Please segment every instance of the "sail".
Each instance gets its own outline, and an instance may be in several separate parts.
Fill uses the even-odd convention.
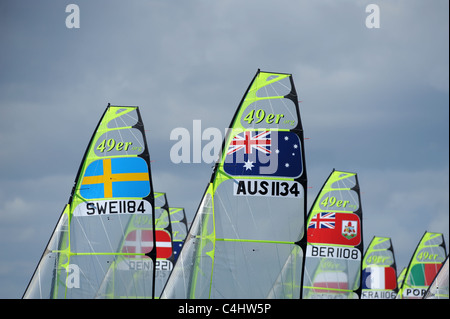
[[[307,244],[303,286],[303,299],[317,299],[321,298],[330,299],[350,298],[359,299],[362,252],[363,247],[362,224],[362,212],[358,180],[356,173],[333,170],[318,195],[308,216],[307,225]]]
[[[449,261],[448,254],[446,260],[433,281],[426,293],[423,299],[449,299],[449,264],[448,259]]]
[[[153,282],[154,290],[154,296],[159,296],[173,267],[172,239],[172,235],[168,204],[165,193],[158,192],[154,192],[154,205],[155,225],[147,218],[137,215],[133,216],[127,226],[120,245],[119,251],[124,253],[133,252],[140,249],[144,249],[149,239],[153,238],[153,229],[155,229],[155,245],[157,249],[156,254],[155,269],[155,273],[153,278],[153,264],[148,258],[131,254],[117,256],[116,260],[111,264],[107,274],[95,298],[151,298],[143,289],[139,290],[135,284],[138,283],[143,286]],[[121,280],[122,289],[117,289],[117,281]],[[127,274],[132,276],[132,278],[127,278]],[[129,268],[135,270],[130,273]]]
[[[395,299],[398,290],[397,285],[396,266],[394,253],[391,238],[375,236],[372,240],[367,249],[363,259],[362,270],[362,299]]]
[[[263,72],[258,70],[236,111],[224,142],[221,157],[215,167],[190,229],[185,243],[172,273],[163,292],[163,298],[266,298],[270,293],[287,260],[291,260],[291,271],[299,274],[295,283],[289,279],[295,276],[286,276],[286,282],[282,282],[282,287],[290,287],[277,293],[273,298],[300,298],[302,260],[304,253],[299,244],[304,234],[306,175],[304,153],[304,142],[297,97],[292,75],[288,74]]]
[[[425,232],[420,241],[412,257],[406,272],[405,274],[405,278],[399,290],[397,298],[402,299],[421,299],[424,295],[444,262],[447,255],[443,234],[439,233]]]
[[[182,247],[186,239],[187,233],[188,233],[187,220],[184,208],[178,207],[170,207],[170,215],[172,228],[173,238],[173,247],[174,263],[177,260]]]
[[[154,243],[155,234],[154,221],[154,199],[150,166],[150,158],[144,128],[138,107],[124,106],[112,106],[108,105],[96,128],[80,165],[71,195],[28,286],[24,294],[24,298],[69,298],[122,297],[152,298],[154,294],[155,262],[160,250]],[[140,229],[145,224],[145,231]]]

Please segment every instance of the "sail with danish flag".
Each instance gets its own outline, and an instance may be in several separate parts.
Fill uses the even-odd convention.
[[[24,294],[23,298],[63,299],[106,298],[155,298],[155,292],[157,268],[165,266],[159,261],[169,259],[172,254],[170,220],[168,226],[155,227],[155,220],[164,218],[155,214],[155,201],[150,164],[150,157],[141,116],[138,106],[114,106],[109,103],[90,140],[79,168],[69,200],[62,213],[46,248]]]
[[[358,299],[361,291],[361,265],[363,244],[362,227],[362,213],[359,184],[356,173],[333,170],[317,196],[308,216],[307,223],[307,241],[306,256],[303,276],[303,299]]]

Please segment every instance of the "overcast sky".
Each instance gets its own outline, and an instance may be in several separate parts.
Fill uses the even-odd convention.
[[[276,0],[167,1],[1,0],[0,8],[0,298],[20,298],[26,287],[68,198],[87,143],[107,104],[140,106],[150,149],[155,190],[167,192],[170,206],[184,206],[191,220],[211,175],[211,163],[172,163],[169,154],[175,142],[169,139],[172,129],[183,127],[192,132],[193,120],[201,120],[202,129],[214,127],[223,131],[229,124],[239,102],[257,70],[292,73],[299,94],[301,115],[305,133],[309,207],[333,168],[357,172],[362,192],[365,248],[374,235],[392,237],[398,270],[406,266],[420,238],[426,230],[444,233],[447,246],[449,242],[449,2],[445,0],[339,0]],[[65,10],[69,3],[78,4],[80,11],[80,28],[67,28]],[[378,4],[380,11],[380,28],[366,28],[366,5]]]

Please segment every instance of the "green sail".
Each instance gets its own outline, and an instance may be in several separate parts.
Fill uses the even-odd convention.
[[[307,245],[303,284],[303,299],[358,299],[360,294],[361,261],[363,244],[362,227],[362,212],[359,185],[356,173],[333,170],[318,195],[308,216],[307,225]]]
[[[449,299],[449,260],[448,255],[443,265],[436,276],[429,288],[425,294],[424,299]]]
[[[361,299],[393,299],[396,297],[398,289],[397,285],[396,266],[394,253],[391,238],[385,237],[379,237],[375,236],[372,240],[367,249],[363,259],[362,272],[362,292]]]
[[[447,255],[443,234],[439,233],[425,232],[420,241],[415,251],[407,268],[403,282],[399,289],[397,298],[402,299],[422,299],[442,265]]]
[[[150,298],[154,297],[155,262],[157,254],[153,240],[155,236],[154,198],[150,165],[150,158],[144,128],[138,107],[108,105],[94,132],[81,163],[69,201],[64,210],[27,288],[23,298],[69,298],[122,297]],[[130,230],[138,223],[146,223],[147,233],[143,235],[130,235]],[[146,270],[138,269],[131,264],[129,260],[139,260],[147,264]],[[112,283],[107,279],[111,277],[111,269],[115,269]],[[130,243],[125,249],[124,245],[128,237]]]
[[[296,92],[291,74],[263,72],[258,70],[235,113],[227,136],[224,141],[221,157],[216,165],[190,229],[185,243],[172,273],[162,294],[162,298],[265,298],[269,296],[276,298],[299,298],[300,294],[302,262],[304,252],[299,245],[304,235],[306,177],[303,134]],[[279,286],[286,288],[272,292],[287,260],[291,260],[290,271],[299,274],[285,278],[297,278],[297,282],[284,282]]]

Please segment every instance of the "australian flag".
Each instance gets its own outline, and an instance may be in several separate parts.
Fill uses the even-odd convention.
[[[234,176],[263,176],[286,177],[298,177],[302,172],[302,162],[301,145],[299,137],[293,132],[287,131],[251,131],[247,130],[234,136],[229,145],[223,166],[225,172]]]

